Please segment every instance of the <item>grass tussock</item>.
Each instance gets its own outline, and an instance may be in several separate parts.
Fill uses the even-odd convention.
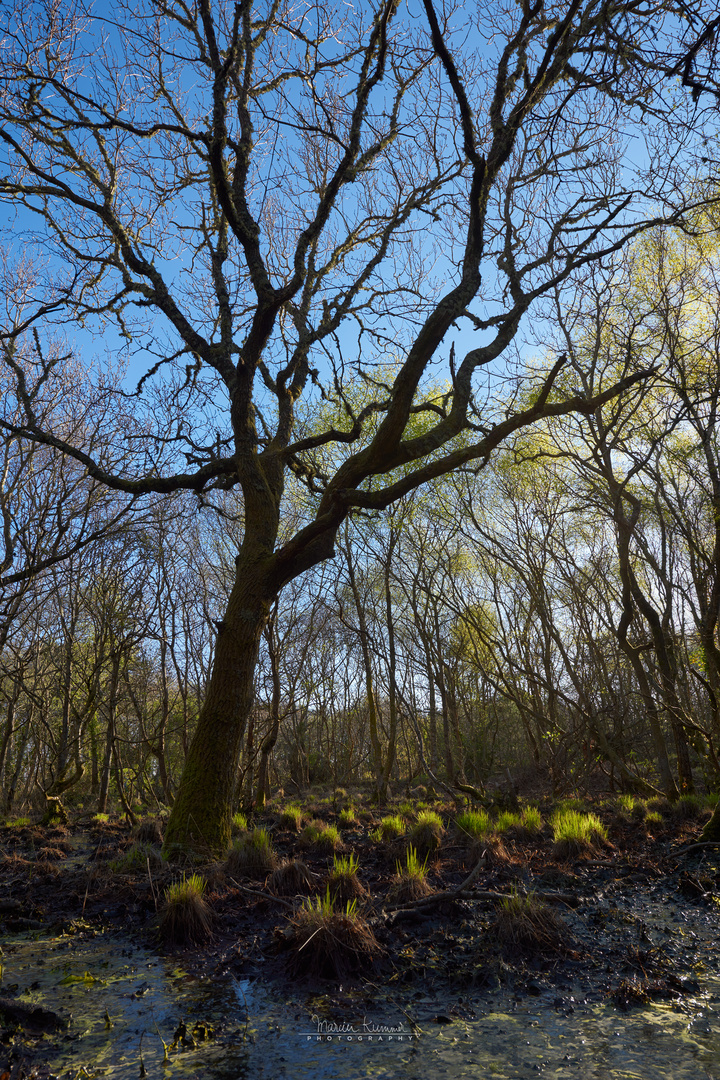
[[[260,828],[255,828],[238,839],[228,853],[225,864],[226,873],[231,876],[236,876],[242,874],[266,874],[272,871],[277,863],[277,858],[266,829]]]
[[[441,845],[445,832],[442,820],[436,812],[430,810],[426,810],[419,813],[415,824],[409,832],[409,846],[415,849],[420,858],[427,858],[435,853]]]
[[[336,855],[328,879],[328,887],[336,902],[345,903],[354,899],[364,898],[368,892],[361,883],[357,875],[359,863],[358,857],[353,853],[348,856],[340,856]]]
[[[607,831],[595,814],[585,814],[575,810],[561,809],[554,814],[551,820],[553,832],[553,856],[562,859],[572,858],[594,852],[607,841]]]
[[[382,819],[379,825],[372,835],[373,839],[382,842],[387,842],[392,841],[404,835],[407,827],[406,823],[400,815],[388,815]]]
[[[455,820],[455,827],[460,836],[468,843],[484,838],[492,832],[492,823],[489,815],[485,810],[475,811],[468,810],[458,815]]]
[[[392,881],[389,897],[393,902],[401,904],[412,902],[431,894],[433,890],[427,879],[427,855],[422,862],[415,849],[411,847],[407,850],[404,866],[400,861],[396,861],[396,872]]]
[[[161,826],[158,820],[154,818],[146,818],[140,822],[136,834],[136,838],[139,843],[146,844],[157,847],[161,847],[163,840],[163,834]]]
[[[137,841],[115,859],[109,862],[109,869],[113,874],[132,875],[147,873],[149,863],[150,870],[160,870],[163,866],[163,860],[159,849],[150,844]]]
[[[339,815],[338,822],[338,827],[342,830],[355,828],[359,823],[354,810],[351,806],[342,810]]]
[[[324,897],[306,900],[302,907],[290,920],[294,933],[293,950],[289,966],[294,975],[339,980],[367,971],[381,955],[382,950],[370,927],[357,910],[356,900],[350,901],[341,909],[336,909],[329,887]]]
[[[338,830],[335,826],[327,825],[321,821],[316,820],[310,823],[303,828],[301,835],[301,842],[319,852],[332,853],[342,846],[342,841]]]
[[[285,859],[274,869],[269,881],[269,886],[272,892],[281,896],[288,896],[301,894],[306,895],[314,891],[314,887],[312,875],[306,863],[301,859]]]
[[[683,821],[687,821],[696,820],[704,814],[707,810],[701,798],[694,794],[683,794],[672,807],[672,815],[676,820]]]
[[[191,946],[203,944],[212,936],[212,911],[204,897],[205,882],[200,875],[194,874],[172,884],[165,891],[160,913],[159,930],[164,943],[170,945]]]
[[[297,806],[291,805],[284,808],[279,815],[278,827],[282,830],[299,833],[303,826],[303,812],[301,808]]]
[[[566,952],[571,938],[570,930],[556,912],[531,893],[525,896],[515,891],[501,901],[496,910],[495,918],[488,932],[499,946],[506,957],[527,957]]]

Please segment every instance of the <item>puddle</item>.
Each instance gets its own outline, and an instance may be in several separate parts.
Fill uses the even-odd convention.
[[[247,1074],[247,1043],[254,1035],[232,981],[191,978],[171,962],[114,934],[29,940],[18,936],[3,944],[1,993],[21,1005],[41,1005],[69,1020],[67,1029],[32,1038],[36,1060],[47,1062],[55,1073],[65,1076],[107,1076],[117,1080],[135,1080],[146,1073],[148,1077],[239,1077]],[[177,1032],[183,1022],[185,1034]]]
[[[397,1080],[496,1080],[529,1080],[540,1075],[569,1080],[720,1080],[720,939],[717,908],[678,904],[660,883],[635,896],[595,897],[593,923],[663,951],[676,974],[693,973],[693,995],[624,1012],[600,999],[600,975],[595,971],[595,999],[586,1002],[583,988],[544,989],[535,997],[516,997],[508,988],[489,995],[472,989],[433,1000],[417,987],[377,987],[371,1013],[360,997],[345,996],[342,1011],[299,990],[290,998],[282,997],[260,978],[237,981],[227,974],[192,977],[173,962],[115,932],[84,930],[74,936],[14,936],[3,943],[1,994],[26,1005],[39,1004],[70,1019],[64,1031],[31,1038],[36,1057],[64,1079],[105,1076],[113,1080],[203,1078],[207,1080],[325,1080],[393,1077]],[[620,973],[608,970],[605,982],[619,983]],[[582,911],[567,918],[590,919]],[[473,1019],[457,1019],[457,1011]]]
[[[433,1016],[419,1013],[421,1033],[415,1037],[405,1019],[405,1034],[368,1035],[361,1016],[344,1021],[354,1031],[330,1034],[306,1013],[288,1022],[287,1010],[256,986],[244,988],[245,997],[256,1016],[256,1027],[268,1033],[249,1051],[255,1077],[311,1077],[319,1080],[391,1077],[428,1080],[455,1078],[524,1080],[544,1075],[564,1080],[688,1080],[720,1076],[720,980],[716,980],[717,998],[684,1002],[682,1006],[657,1005],[623,1014],[611,1005],[579,1006],[571,1017],[559,1014],[549,999],[528,1005],[495,1002],[493,1010],[472,1020],[439,1025]],[[389,1004],[381,1022],[374,1016],[374,1026],[403,1023],[403,1015]]]

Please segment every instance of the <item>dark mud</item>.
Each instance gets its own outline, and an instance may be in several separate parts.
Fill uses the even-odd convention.
[[[353,1041],[366,1056],[384,1029],[394,1055],[388,1074],[415,1075],[421,1033],[432,1033],[437,1076],[456,1039],[477,1039],[489,1017],[506,1017],[491,1029],[501,1039],[503,1030],[555,1032],[562,1041],[599,1007],[618,1030],[627,1030],[644,1008],[655,1006],[681,1019],[685,1033],[720,992],[720,848],[683,849],[699,834],[701,822],[666,817],[653,834],[642,824],[605,812],[610,842],[591,856],[557,863],[547,834],[530,843],[505,839],[505,853],[488,853],[467,896],[391,911],[388,892],[401,846],[381,846],[369,836],[380,817],[367,812],[359,828],[343,833],[344,848],[359,855],[359,876],[368,894],[362,910],[383,950],[361,976],[339,982],[297,977],[290,909],[268,893],[267,875],[231,877],[221,863],[202,867],[213,912],[214,939],[201,949],[180,950],[160,946],[156,915],[165,888],[180,872],[148,856],[145,867],[119,873],[117,862],[136,840],[131,829],[118,821],[43,829],[37,826],[6,828],[0,834],[0,916],[3,974],[0,989],[0,1080],[54,1076],[196,1076],[295,1075],[341,1075],[333,1057]],[[530,892],[545,898],[560,932],[533,944],[500,939],[497,897]],[[457,889],[476,865],[477,855],[447,835],[431,867],[430,882],[438,892]],[[274,828],[273,841],[280,856],[303,855],[321,893],[332,858],[301,847],[298,836]],[[508,1077],[543,1069],[542,1045],[533,1047],[534,1060],[514,1063]],[[384,1075],[385,1058],[356,1059],[357,1075]],[[331,811],[316,806],[314,816],[333,820]],[[496,1062],[482,1066],[499,1075],[500,1047]],[[490,1053],[487,1032],[482,1038],[483,1053]]]

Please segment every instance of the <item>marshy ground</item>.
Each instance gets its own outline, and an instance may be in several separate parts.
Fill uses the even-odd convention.
[[[45,827],[16,820],[0,830],[0,919],[6,970],[12,973],[14,951],[30,956],[35,940],[40,950],[82,953],[90,1008],[96,1008],[90,988],[101,981],[108,954],[138,945],[171,958],[185,974],[210,981],[261,982],[294,1002],[305,992],[319,1013],[337,1022],[359,1009],[369,1015],[391,999],[409,1022],[472,1019],[481,1003],[496,994],[548,1000],[556,1010],[570,1016],[580,1002],[609,1002],[621,1013],[648,1001],[678,1001],[697,991],[705,972],[720,973],[720,847],[692,847],[710,811],[702,800],[687,798],[675,807],[615,797],[557,804],[542,800],[517,812],[468,811],[440,802],[400,799],[379,810],[361,792],[321,792],[301,803],[281,799],[251,821],[236,819],[234,845],[226,861],[178,869],[160,856],[162,819],[149,819],[134,829],[118,818],[75,814],[68,825]],[[0,988],[0,1079],[57,1075],[60,1045],[79,1037],[47,979],[16,979],[5,974]],[[188,1028],[157,1035],[170,1050],[223,1041],[223,1017],[196,1014]],[[192,874],[197,880],[193,929],[184,937],[182,912],[167,919],[167,899],[186,894]],[[62,1076],[92,1075],[75,1070],[63,1058]]]

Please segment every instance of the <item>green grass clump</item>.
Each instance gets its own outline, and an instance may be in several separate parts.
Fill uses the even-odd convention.
[[[488,931],[499,945],[503,954],[509,957],[519,956],[533,956],[566,951],[570,935],[567,927],[551,908],[532,893],[523,896],[515,891],[501,900],[496,910],[495,920]]]
[[[204,898],[205,882],[199,874],[194,875],[171,884],[165,892],[160,914],[159,930],[163,939],[167,944],[182,945],[200,945],[211,936],[212,911]]]
[[[373,835],[375,839],[386,841],[395,839],[405,834],[406,828],[406,824],[399,815],[385,816]]]
[[[427,857],[435,852],[440,846],[445,832],[442,820],[438,814],[431,810],[424,810],[419,813],[415,824],[409,832],[409,844],[423,857]]]
[[[496,831],[501,834],[505,833],[519,825],[520,821],[520,815],[506,810],[498,815],[495,826]]]
[[[231,830],[233,834],[237,834],[246,832],[248,828],[247,816],[240,812],[238,812],[233,815],[231,826]]]
[[[405,820],[409,821],[414,817],[416,810],[416,806],[413,802],[407,801],[402,801],[397,808],[397,814]]]
[[[263,828],[257,828],[241,836],[235,843],[228,854],[226,861],[226,871],[231,875],[256,872],[267,873],[273,870],[276,864],[277,860],[268,832]]]
[[[294,934],[294,950],[291,961],[291,971],[295,974],[339,980],[366,970],[382,951],[370,927],[357,910],[357,900],[346,901],[343,911],[337,909],[328,885],[325,895],[307,900],[290,921]]]
[[[108,813],[95,813],[93,820],[98,823],[103,824],[108,823],[110,819]]]
[[[279,817],[278,826],[280,829],[299,833],[303,825],[303,809],[295,805],[289,805],[282,810]]]
[[[23,828],[30,825],[30,817],[19,817],[12,819],[7,819],[4,823],[4,828]]]
[[[400,861],[396,861],[396,873],[391,884],[390,899],[401,904],[408,903],[428,895],[433,891],[427,879],[427,867],[428,857],[421,861],[416,849],[410,845],[406,853],[404,866]]]
[[[705,806],[710,809],[714,810],[718,803],[720,799],[720,795],[716,792],[709,792],[705,794],[704,800]]]
[[[523,830],[531,836],[536,836],[542,831],[543,825],[543,820],[540,812],[538,808],[533,806],[523,808],[520,819],[520,825]]]
[[[351,806],[342,810],[339,815],[338,822],[339,829],[349,829],[358,825],[358,820],[354,810]]]
[[[472,840],[480,839],[489,834],[492,830],[492,824],[488,813],[484,810],[476,811],[472,811],[468,810],[463,812],[456,817],[455,822],[455,826],[467,839]]]
[[[366,891],[358,879],[357,874],[359,863],[358,857],[353,853],[348,856],[341,856],[335,855],[332,868],[328,880],[328,888],[336,899],[346,902],[357,898],[366,895]]]
[[[556,808],[556,812],[571,811],[584,812],[586,808],[586,804],[580,799],[576,797],[571,797],[558,801]]]
[[[694,794],[683,794],[673,806],[673,816],[682,820],[693,820],[701,816],[705,809],[703,802],[700,797]]]
[[[328,852],[333,851],[342,845],[342,841],[338,829],[332,825],[325,825],[319,831],[314,843],[314,845],[318,850]]]
[[[648,810],[647,803],[642,799],[631,794],[623,794],[617,797],[615,805],[616,811],[621,818],[631,817],[635,820],[644,820]]]
[[[601,842],[607,840],[607,831],[595,814],[584,814],[571,809],[556,811],[551,820],[553,831],[554,848],[553,853],[560,857],[570,857],[594,849],[597,842]]]
[[[658,829],[663,827],[664,823],[664,819],[660,813],[656,811],[651,811],[646,814],[645,820],[645,824],[648,829],[655,832]]]

